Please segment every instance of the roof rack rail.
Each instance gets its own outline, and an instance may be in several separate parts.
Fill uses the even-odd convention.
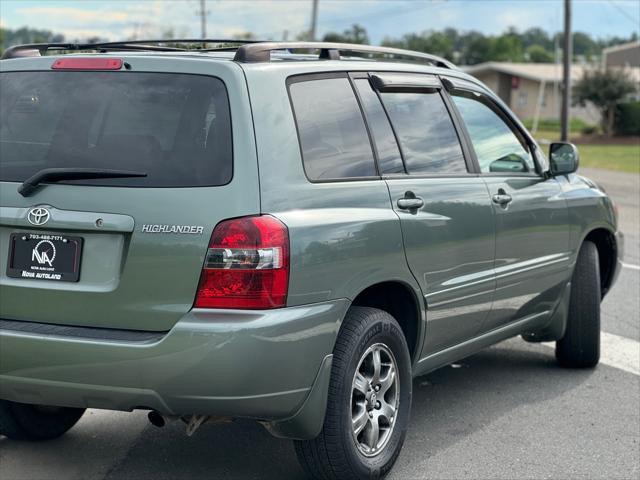
[[[357,44],[322,42],[268,42],[256,40],[232,39],[208,39],[177,39],[137,40],[117,42],[87,43],[39,43],[18,45],[10,47],[6,50],[0,59],[7,59],[45,55],[49,51],[145,51],[178,52],[196,51],[203,52],[237,50],[233,60],[244,63],[270,62],[271,52],[279,50],[319,50],[319,59],[341,60],[340,52],[348,52],[397,57],[403,57],[428,63],[438,67],[453,69],[458,69],[454,64],[443,58],[425,53],[389,47],[380,47]],[[178,44],[202,44],[203,48],[185,48],[174,46]],[[206,44],[227,44],[217,48],[204,48]]]
[[[317,42],[258,42],[240,46],[237,50],[234,60],[239,62],[246,63],[269,62],[271,51],[294,49],[302,49],[319,50],[319,59],[341,60],[340,51],[375,55],[384,55],[396,57],[404,57],[429,63],[435,66],[451,69],[458,69],[454,64],[443,58],[430,54],[395,48],[343,43]]]
[[[6,59],[38,56],[46,54],[49,51],[87,51],[96,50],[104,52],[109,51],[155,51],[172,52],[189,51],[190,49],[173,46],[170,44],[229,44],[242,45],[257,42],[253,40],[223,39],[162,39],[160,40],[137,40],[117,42],[85,43],[39,43],[18,45],[7,48],[0,59]],[[204,49],[193,49],[199,51],[208,50]]]

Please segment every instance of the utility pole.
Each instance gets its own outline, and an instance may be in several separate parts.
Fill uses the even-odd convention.
[[[561,141],[567,142],[569,138],[569,121],[571,94],[571,69],[573,49],[571,26],[571,0],[564,0],[564,28],[563,51],[563,92],[561,118]]]
[[[561,58],[561,50],[559,44],[559,39],[558,35],[555,35],[554,42],[554,74],[560,70]],[[556,114],[560,115],[561,111],[561,104],[559,90],[560,82],[558,79],[554,79],[553,88],[554,88],[553,97],[553,103],[556,107]]]
[[[195,13],[200,16],[201,22],[201,38],[206,40],[207,36],[206,25],[206,20],[208,13],[206,9],[206,0],[200,0],[200,9]]]
[[[320,0],[312,0],[312,14],[311,21],[310,36],[311,41],[315,41],[316,39],[316,29],[317,21],[318,5],[318,1]]]

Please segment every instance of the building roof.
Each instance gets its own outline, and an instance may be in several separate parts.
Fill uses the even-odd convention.
[[[632,42],[617,45],[605,48],[602,51],[603,55],[607,55],[609,53],[626,50],[631,50],[640,48],[640,40]]]
[[[605,68],[618,67],[624,66],[631,67],[640,68],[640,41],[636,41],[603,49],[602,63]]]
[[[462,68],[463,71],[474,76],[488,72],[497,72],[536,81],[555,82],[562,82],[562,65],[551,63],[521,63],[499,62],[486,62],[479,64]],[[582,77],[585,71],[597,68],[591,65],[573,64],[571,68],[571,74],[572,80],[576,80]],[[634,67],[624,69],[629,72],[635,81],[640,81],[640,68]]]

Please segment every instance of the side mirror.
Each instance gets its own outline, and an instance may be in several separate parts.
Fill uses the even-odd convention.
[[[552,176],[561,175],[566,175],[574,172],[578,169],[579,163],[579,153],[575,145],[569,143],[559,142],[550,144],[550,152],[549,156],[550,162],[550,172]]]
[[[528,170],[524,161],[522,158],[515,154],[511,154],[504,157],[498,159],[492,162],[489,166],[489,171],[493,173],[503,172],[508,173],[523,173],[528,171]]]

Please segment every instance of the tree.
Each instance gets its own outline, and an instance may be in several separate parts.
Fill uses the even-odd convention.
[[[591,58],[598,54],[600,50],[597,44],[590,35],[582,32],[573,32],[573,50],[574,56],[583,56],[587,60],[591,60]]]
[[[636,92],[636,84],[627,72],[621,69],[598,69],[591,71],[585,71],[583,76],[573,87],[573,103],[582,106],[591,103],[598,109],[602,117],[601,121],[603,132],[608,136],[612,136],[614,124],[616,108],[618,104],[630,95]]]
[[[425,31],[421,33],[408,33],[398,38],[385,37],[381,45],[432,53],[439,55],[464,65],[472,65],[484,62],[493,61],[552,63],[555,57],[555,45],[562,43],[562,33],[551,35],[541,28],[529,28],[521,33],[513,27],[499,35],[486,35],[477,31],[459,31],[453,28],[446,28],[440,31]],[[628,42],[638,38],[635,32],[628,37],[613,37],[606,40],[596,40],[587,33],[575,32],[573,36],[575,56],[592,60],[599,55],[604,47]],[[342,37],[343,34],[330,34]]]
[[[490,51],[491,53],[491,59],[494,61],[499,61],[518,62],[524,60],[524,51],[521,39],[516,30],[510,27],[509,31],[502,35],[493,39]]]
[[[26,27],[22,27],[12,32],[11,38],[11,42],[20,43],[34,43],[57,42],[61,36],[52,34],[52,32],[45,30],[37,30]]]
[[[56,34],[47,30],[38,30],[24,27],[14,30],[3,28],[0,27],[0,53],[5,49],[11,46],[19,44],[38,43],[61,43],[65,41],[65,37],[60,34]]]
[[[554,57],[551,52],[540,45],[534,44],[529,47],[526,52],[529,61],[535,63],[551,63],[554,61]]]
[[[600,49],[613,46],[620,44],[635,42],[639,39],[637,32],[633,32],[628,38],[615,36],[605,39],[601,39],[597,40],[597,44]]]
[[[91,36],[93,37],[88,37],[86,40],[87,43],[103,43],[108,41],[108,39],[98,36]]]
[[[323,41],[328,42],[363,44],[369,44],[369,38],[366,29],[358,24],[353,24],[350,29],[346,29],[341,33],[333,32],[329,32],[324,35]]]
[[[465,35],[465,45],[462,49],[462,55],[460,60],[463,64],[472,65],[485,62],[492,60],[491,55],[491,46],[492,42],[491,38],[484,36],[481,32],[471,31]]]
[[[547,32],[541,28],[537,27],[532,27],[520,34],[522,40],[523,46],[527,49],[532,46],[537,45],[548,51],[553,51],[554,43]]]
[[[431,32],[426,39],[426,45],[427,51],[451,60],[453,60],[454,43],[445,33],[437,32]]]
[[[311,30],[304,30],[300,32],[295,36],[295,40],[303,42],[312,41],[311,34]]]
[[[250,41],[257,40],[255,34],[250,31],[245,31],[241,32],[233,33],[232,38],[234,40],[248,40]]]
[[[453,59],[454,44],[451,38],[451,30],[448,35],[446,32],[426,31],[419,34],[414,33],[404,35],[401,39],[397,40],[391,39],[386,39],[381,43],[385,46],[400,48],[433,54],[441,56],[451,60]]]

